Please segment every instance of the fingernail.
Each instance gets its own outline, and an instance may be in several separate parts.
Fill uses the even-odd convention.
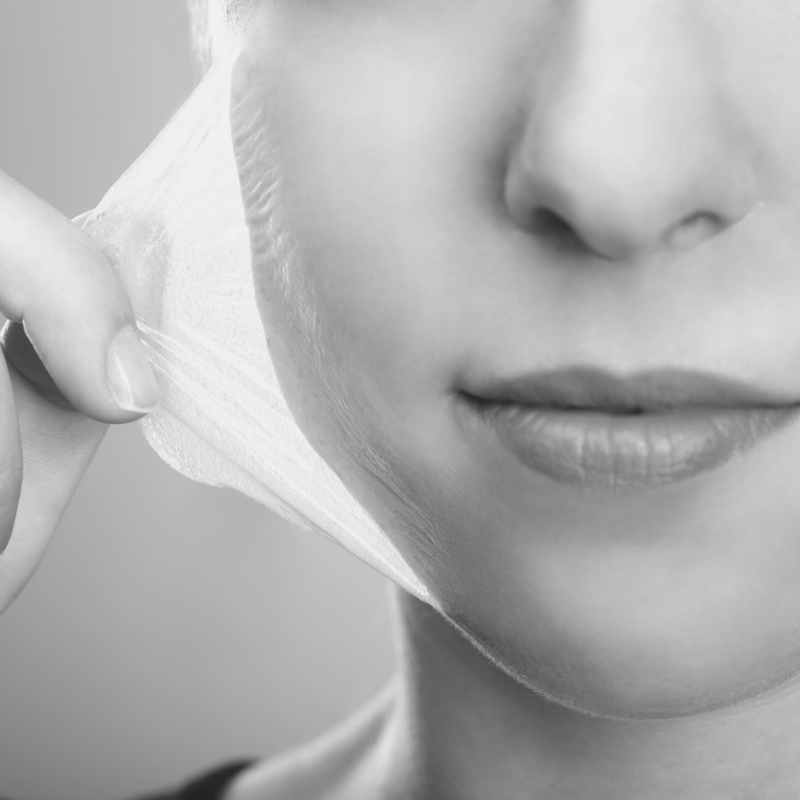
[[[115,399],[120,408],[130,411],[148,413],[155,409],[159,402],[159,391],[152,371],[136,332],[133,328],[127,328],[115,337],[109,349],[107,367],[108,382]]]

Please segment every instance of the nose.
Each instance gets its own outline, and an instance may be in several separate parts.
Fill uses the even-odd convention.
[[[572,5],[571,15],[560,22],[552,48],[538,60],[527,89],[522,123],[508,159],[504,187],[505,206],[517,226],[540,237],[582,248],[601,258],[616,261],[632,260],[657,251],[690,249],[742,221],[757,203],[758,184],[749,136],[713,51],[713,36],[676,11],[694,4],[672,0],[587,0]]]

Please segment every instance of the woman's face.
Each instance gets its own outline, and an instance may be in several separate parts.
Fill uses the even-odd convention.
[[[731,441],[722,412],[652,433],[660,392],[633,417],[634,394],[618,407],[585,376],[596,370],[622,379],[659,369],[701,371],[746,383],[786,404],[800,400],[800,13],[787,2],[744,0],[381,0],[264,0],[257,9],[238,68],[233,120],[253,249],[258,300],[281,385],[304,433],[378,521],[451,619],[508,673],[540,693],[589,713],[622,717],[682,716],[733,703],[787,679],[800,668],[800,423],[790,419],[747,451],[717,458]],[[541,393],[536,374],[569,369],[566,393],[580,407],[520,428],[510,446],[501,430],[486,423],[464,396],[490,394],[489,384],[533,374],[545,406],[564,399]],[[537,441],[527,451],[512,444],[529,435]]]

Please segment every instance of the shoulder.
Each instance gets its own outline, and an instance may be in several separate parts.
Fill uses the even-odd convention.
[[[356,800],[362,796],[375,797],[371,790],[362,795],[363,786],[360,777],[372,762],[385,733],[389,716],[390,697],[383,692],[379,697],[329,732],[306,745],[269,760],[254,765],[240,774],[230,785],[222,800]]]

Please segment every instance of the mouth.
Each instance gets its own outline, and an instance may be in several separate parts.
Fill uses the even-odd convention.
[[[559,483],[589,488],[642,489],[686,480],[724,465],[735,456],[746,453],[771,434],[788,425],[800,414],[800,404],[794,397],[707,373],[678,370],[645,371],[622,379],[601,370],[580,368],[533,373],[518,378],[494,380],[459,391],[459,399],[521,463]]]

